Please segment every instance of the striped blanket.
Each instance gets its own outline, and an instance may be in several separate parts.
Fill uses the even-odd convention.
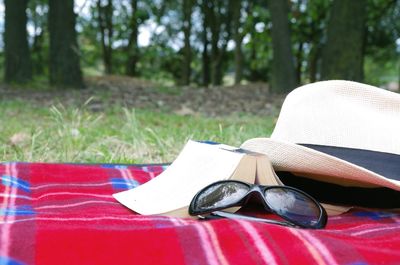
[[[326,229],[320,230],[297,229],[262,223],[224,219],[208,221],[201,221],[158,216],[142,216],[134,213],[118,203],[111,195],[116,192],[135,187],[147,181],[163,171],[164,167],[155,165],[141,166],[20,163],[5,163],[0,165],[0,264],[181,264],[350,264],[354,265],[371,264],[400,264],[400,214],[359,209],[337,217],[330,218]]]

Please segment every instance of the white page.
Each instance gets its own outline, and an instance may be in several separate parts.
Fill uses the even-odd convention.
[[[198,191],[207,185],[216,181],[228,179],[233,173],[242,158],[244,154],[236,152],[227,151],[226,149],[234,148],[224,145],[214,145],[192,141],[189,141],[174,162],[163,172],[159,176],[136,188],[122,192],[113,195],[118,201],[127,207],[141,214],[159,214],[175,210],[189,205],[191,200]]]

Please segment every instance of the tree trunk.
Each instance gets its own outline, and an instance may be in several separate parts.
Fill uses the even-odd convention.
[[[231,37],[232,7],[232,0],[228,1],[228,5],[223,6],[226,2],[221,1],[217,1],[217,6],[212,8],[212,19],[210,24],[211,28],[212,36],[212,64],[212,74],[211,79],[214,86],[220,85],[223,83],[223,79],[226,60],[226,50],[228,42]],[[221,12],[224,8],[225,13]]]
[[[131,7],[132,11],[130,24],[130,28],[131,32],[130,34],[129,41],[127,49],[128,59],[126,66],[126,74],[130,76],[137,76],[137,63],[139,59],[138,38],[138,11],[137,13],[138,0],[131,0]]]
[[[218,16],[216,15],[215,8],[215,4],[216,3],[212,2],[208,4],[208,9],[210,21],[209,22],[211,34],[211,81],[212,85],[218,85],[219,81],[217,75],[217,59],[219,56],[219,49],[218,45],[220,32],[220,22]]]
[[[224,71],[225,71],[227,62],[226,53],[228,42],[231,38],[232,32],[231,28],[232,18],[232,8],[231,1],[228,1],[228,6],[224,8],[228,9],[227,10],[227,14],[220,16],[220,20],[223,20],[223,25],[224,27],[222,31],[222,37],[221,35],[222,44],[217,58],[216,65],[216,81],[215,85],[220,85],[223,83]]]
[[[74,0],[65,0],[61,1],[57,0],[49,0],[49,22],[50,48],[50,66],[49,64],[50,80],[50,84],[60,87],[64,87],[83,88],[83,83],[82,74],[80,66],[79,50],[75,28]]]
[[[321,46],[322,45],[315,43],[313,43],[310,50],[308,58],[308,64],[309,82],[313,83],[313,82],[317,81],[318,65],[319,60],[320,62]]]
[[[100,29],[103,60],[104,65],[106,74],[112,74],[113,71],[112,66],[112,40],[113,32],[112,15],[113,11],[112,0],[107,0],[107,3],[104,7],[102,4],[102,0],[97,0],[98,17],[99,31]]]
[[[28,10],[30,10],[31,16],[32,22],[31,20],[31,25],[33,28],[33,40],[31,48],[31,55],[32,61],[33,75],[45,75],[45,69],[47,62],[45,54],[46,50],[44,46],[45,44],[45,33],[47,25],[43,18],[47,17],[48,13],[47,9],[47,4],[42,1],[30,1],[28,4]],[[43,12],[43,13],[35,11],[40,8]]]
[[[321,71],[322,79],[342,79],[358,81],[362,81],[363,77],[364,38],[365,29],[366,7],[366,2],[363,0],[334,0],[331,10],[331,15],[327,30],[327,41],[322,54],[322,67]]]
[[[256,21],[253,17],[252,29],[250,33],[251,38],[250,47],[250,51],[249,62],[256,62],[257,58],[257,48],[256,35],[257,35],[255,27],[256,27]],[[257,68],[254,64],[250,63],[249,64],[249,80],[253,82],[256,81],[258,81],[259,78]]]
[[[26,11],[28,0],[5,0],[5,31],[4,35],[5,53],[5,81],[10,82],[23,83],[31,80],[32,76],[32,67],[27,37],[27,18]]]
[[[243,74],[243,62],[242,43],[244,36],[240,30],[241,23],[240,22],[242,4],[242,0],[234,0],[232,1],[233,9],[233,21],[234,33],[235,49],[234,53],[235,57],[235,84],[240,84]]]
[[[189,85],[190,83],[191,70],[192,52],[190,40],[192,24],[191,19],[192,12],[193,6],[193,0],[183,0],[183,23],[184,43],[183,51],[184,57],[184,61],[182,67],[182,84],[185,85]]]
[[[287,93],[296,87],[296,79],[291,44],[290,30],[288,16],[288,12],[289,8],[287,0],[268,0],[268,4],[271,16],[272,26],[271,34],[272,32],[273,60],[271,82],[271,90],[276,93]]]
[[[208,1],[209,0],[203,0],[201,5],[203,14],[203,26],[202,37],[203,41],[202,62],[202,80],[203,86],[204,86],[208,87],[210,83],[210,61],[208,48],[209,46],[209,40],[208,36],[209,28],[209,24],[208,22],[210,18],[209,17],[209,11],[207,7]]]
[[[32,46],[32,54],[33,60],[34,74],[39,75],[43,75],[45,71],[44,70],[44,64],[45,64],[43,56],[43,49],[44,33],[42,30],[40,33],[34,36],[34,38]]]
[[[304,43],[303,42],[299,42],[298,44],[296,56],[296,64],[295,68],[296,74],[296,82],[297,84],[301,84],[302,65],[303,61],[303,47]]]

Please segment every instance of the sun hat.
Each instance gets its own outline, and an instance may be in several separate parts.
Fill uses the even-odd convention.
[[[266,154],[270,159],[276,172],[288,172],[315,180],[347,187],[376,188],[387,188],[393,191],[400,191],[400,95],[377,87],[350,81],[333,80],[313,83],[302,86],[289,93],[282,106],[276,125],[270,138],[254,138],[243,143],[241,148]],[[399,202],[400,195],[395,192]]]

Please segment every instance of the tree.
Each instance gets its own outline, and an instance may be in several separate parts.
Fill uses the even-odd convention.
[[[327,16],[330,5],[329,1],[321,0],[299,0],[291,5],[291,15],[290,13],[292,43],[294,44],[295,50],[296,79],[298,83],[307,82],[315,82],[319,76],[320,70],[320,65],[323,42],[326,34]]]
[[[44,75],[47,63],[47,56],[48,42],[46,32],[47,28],[48,6],[46,0],[29,0],[28,7],[28,24],[32,26],[32,37],[31,52],[33,71],[33,75]]]
[[[211,34],[211,81],[213,85],[221,85],[223,80],[224,68],[225,70],[224,64],[226,64],[226,51],[228,43],[231,38],[231,34],[232,32],[231,28],[232,18],[232,0],[228,1],[205,1],[209,2],[206,7],[209,19],[209,26]]]
[[[368,0],[366,15],[367,16],[365,26],[367,29],[364,37],[365,41],[364,65],[363,68],[365,77],[363,82],[379,86],[383,85],[386,86],[394,82],[394,77],[399,75],[399,51],[397,42],[400,37],[400,24],[399,20],[400,12],[400,2],[396,0]]]
[[[130,76],[136,76],[137,74],[137,63],[139,59],[138,38],[139,15],[138,14],[138,0],[132,0],[130,1],[131,5],[130,30],[131,31],[129,36],[128,45],[126,49],[127,51],[128,57],[126,67],[126,74]]]
[[[242,32],[240,19],[241,17],[242,4],[242,0],[232,0],[233,10],[233,30],[234,34],[235,50],[234,52],[235,56],[235,84],[239,84],[241,82],[243,73],[243,62],[242,43],[244,36],[243,32]]]
[[[185,85],[190,85],[191,68],[192,54],[192,50],[190,40],[191,33],[192,23],[191,19],[193,6],[194,4],[194,0],[183,0],[183,25],[182,30],[184,34],[184,45],[183,49],[184,59],[182,66],[182,84]]]
[[[208,37],[209,31],[210,9],[208,6],[210,2],[206,0],[202,0],[200,6],[201,4],[202,18],[202,31],[201,35],[202,45],[202,85],[207,87],[210,83],[211,78],[210,65],[209,46],[210,42]]]
[[[99,29],[101,36],[101,40],[104,68],[105,66],[105,74],[112,74],[113,70],[112,65],[112,56],[113,50],[112,46],[113,38],[113,23],[112,19],[113,13],[113,5],[112,0],[107,0],[104,6],[102,3],[102,0],[97,0],[98,20]]]
[[[245,9],[246,18],[243,22],[243,30],[242,34],[246,36],[246,42],[242,44],[243,60],[243,78],[252,82],[259,82],[257,81],[269,82],[270,71],[272,56],[272,49],[268,44],[272,42],[270,31],[271,26],[270,13],[268,11],[264,0],[255,0],[248,3]]]
[[[365,10],[366,6],[366,1],[362,0],[334,0],[331,9],[330,17],[327,30],[327,40],[323,51],[322,60],[322,67],[321,71],[322,79],[344,79],[358,81],[363,81],[363,68],[364,46],[365,22],[366,14]]]
[[[50,81],[51,84],[59,87],[67,87],[82,88],[83,86],[82,74],[80,66],[79,49],[76,37],[75,25],[74,2],[73,0],[65,0],[61,1],[57,0],[49,0],[49,11],[48,18],[50,41],[50,63],[49,67]]]
[[[27,17],[26,12],[28,0],[5,0],[5,32],[4,36],[5,50],[5,81],[10,82],[23,83],[32,79],[32,70],[30,54],[27,37]]]
[[[291,37],[288,16],[289,8],[287,0],[278,1],[274,0],[268,0],[268,6],[270,11],[272,24],[271,34],[272,36],[273,56],[273,60],[271,82],[271,90],[277,93],[285,93],[290,91],[296,87],[296,79],[291,44]]]
[[[309,25],[305,25],[304,28],[309,28],[308,34],[306,34],[308,40],[311,47],[309,51],[307,60],[308,80],[310,82],[316,82],[318,73],[321,59],[323,43],[322,41],[326,33],[327,17],[328,9],[329,9],[327,1],[309,1],[307,13],[310,21]]]

